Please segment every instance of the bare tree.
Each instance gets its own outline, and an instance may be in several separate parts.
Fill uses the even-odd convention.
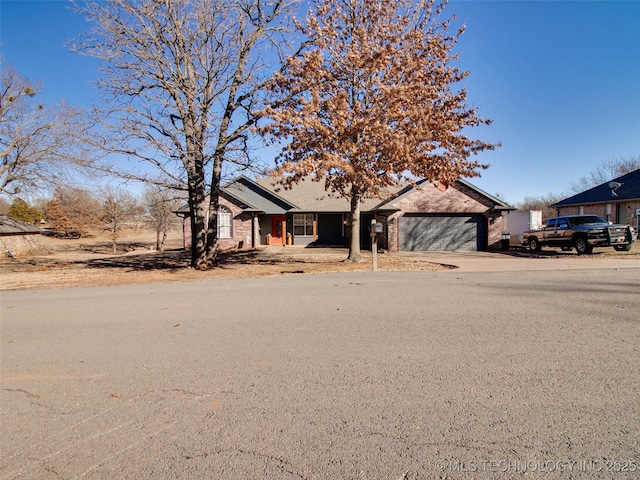
[[[359,222],[361,202],[367,198],[378,197],[384,189],[399,180],[414,180],[414,175],[449,184],[461,176],[470,177],[478,175],[477,170],[488,166],[468,159],[479,152],[497,146],[467,137],[467,128],[489,123],[466,104],[466,90],[453,87],[468,75],[452,65],[457,56],[452,51],[463,29],[450,33],[452,19],[443,21],[440,16],[447,1],[428,0],[318,0],[301,31],[309,40],[302,58],[292,58],[286,72],[279,77],[275,91],[284,99],[268,111],[273,121],[263,129],[280,141],[289,141],[279,159],[279,173],[286,173],[288,186],[311,173],[317,181],[324,181],[327,190],[349,199],[351,203],[351,240],[348,261],[360,260]]]
[[[1,198],[0,196],[0,214],[4,214],[4,215],[8,214],[9,209],[11,204],[5,198]]]
[[[570,184],[570,192],[579,193],[612,180],[627,173],[640,169],[640,156],[636,156],[612,158],[602,161],[586,176],[581,177],[579,180]]]
[[[2,67],[0,91],[0,193],[15,194],[26,189],[52,189],[68,180],[69,177],[90,164],[91,160],[86,151],[81,149],[76,134],[81,124],[79,114],[63,104],[58,105],[55,109],[49,109],[36,100],[40,86],[21,76],[10,66]]]
[[[180,205],[178,200],[173,192],[152,186],[147,186],[143,194],[143,203],[146,213],[145,222],[147,226],[153,229],[156,234],[156,250],[164,251],[166,237],[168,232],[177,225],[178,218],[173,212],[178,209]]]
[[[101,191],[102,202],[100,212],[100,219],[104,225],[104,229],[108,234],[112,242],[113,254],[117,254],[117,241],[120,237],[122,231],[128,223],[141,213],[143,209],[137,199],[127,190],[105,187]]]
[[[146,167],[135,169],[131,160],[124,169],[113,164],[103,167],[124,177],[187,191],[191,218],[192,266],[203,270],[213,265],[216,259],[218,195],[225,161],[248,169],[256,164],[249,151],[251,129],[259,119],[265,98],[265,87],[271,80],[286,41],[284,23],[290,8],[286,0],[110,0],[89,2],[78,10],[93,23],[94,29],[84,39],[73,46],[74,50],[104,61],[103,80],[100,85],[109,106],[95,111],[96,128],[91,139],[109,153],[140,161]],[[209,218],[207,225],[205,197],[207,187],[210,191]]]
[[[555,217],[557,213],[555,209],[549,207],[566,197],[562,194],[547,193],[546,195],[539,197],[528,196],[516,205],[517,209],[521,211],[538,210],[542,212],[543,221],[545,221],[549,218]]]

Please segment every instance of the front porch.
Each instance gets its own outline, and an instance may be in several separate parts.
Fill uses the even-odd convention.
[[[348,236],[348,228],[345,214],[341,213],[289,213],[282,215],[259,215],[259,231],[257,236],[260,240],[260,245],[288,245],[305,246],[312,245],[343,246],[347,244]]]

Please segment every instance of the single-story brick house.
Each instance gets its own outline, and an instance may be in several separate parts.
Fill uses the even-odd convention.
[[[640,212],[640,169],[639,169],[565,199],[552,205],[559,215],[580,214],[595,214],[611,222],[635,226],[638,232]]]
[[[399,186],[386,192],[384,199],[368,199],[361,206],[361,236],[363,248],[370,247],[369,229],[373,219],[383,224],[383,232],[378,238],[379,247],[394,251],[425,250],[499,250],[504,226],[503,217],[515,209],[464,180],[460,180],[449,186],[421,180],[414,185]],[[255,181],[241,175],[222,188],[219,201],[218,230],[220,248],[252,248],[262,245],[347,246],[350,238],[349,201],[326,192],[323,181],[313,181],[310,176],[288,189],[283,187],[275,177],[266,177]],[[184,207],[175,213],[183,217],[184,243],[187,249],[190,245],[190,227],[188,207]]]

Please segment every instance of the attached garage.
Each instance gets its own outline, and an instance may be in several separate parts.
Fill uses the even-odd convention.
[[[487,226],[486,217],[480,214],[458,215],[432,214],[405,214],[400,219],[400,251],[412,251],[481,250],[486,249],[486,232]]]

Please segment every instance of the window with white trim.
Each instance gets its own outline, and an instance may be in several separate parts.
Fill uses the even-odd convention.
[[[313,236],[313,224],[314,214],[293,214],[293,231],[294,235],[305,236]]]
[[[221,206],[218,211],[217,220],[217,234],[218,238],[232,238],[232,214],[230,210],[225,206]]]

